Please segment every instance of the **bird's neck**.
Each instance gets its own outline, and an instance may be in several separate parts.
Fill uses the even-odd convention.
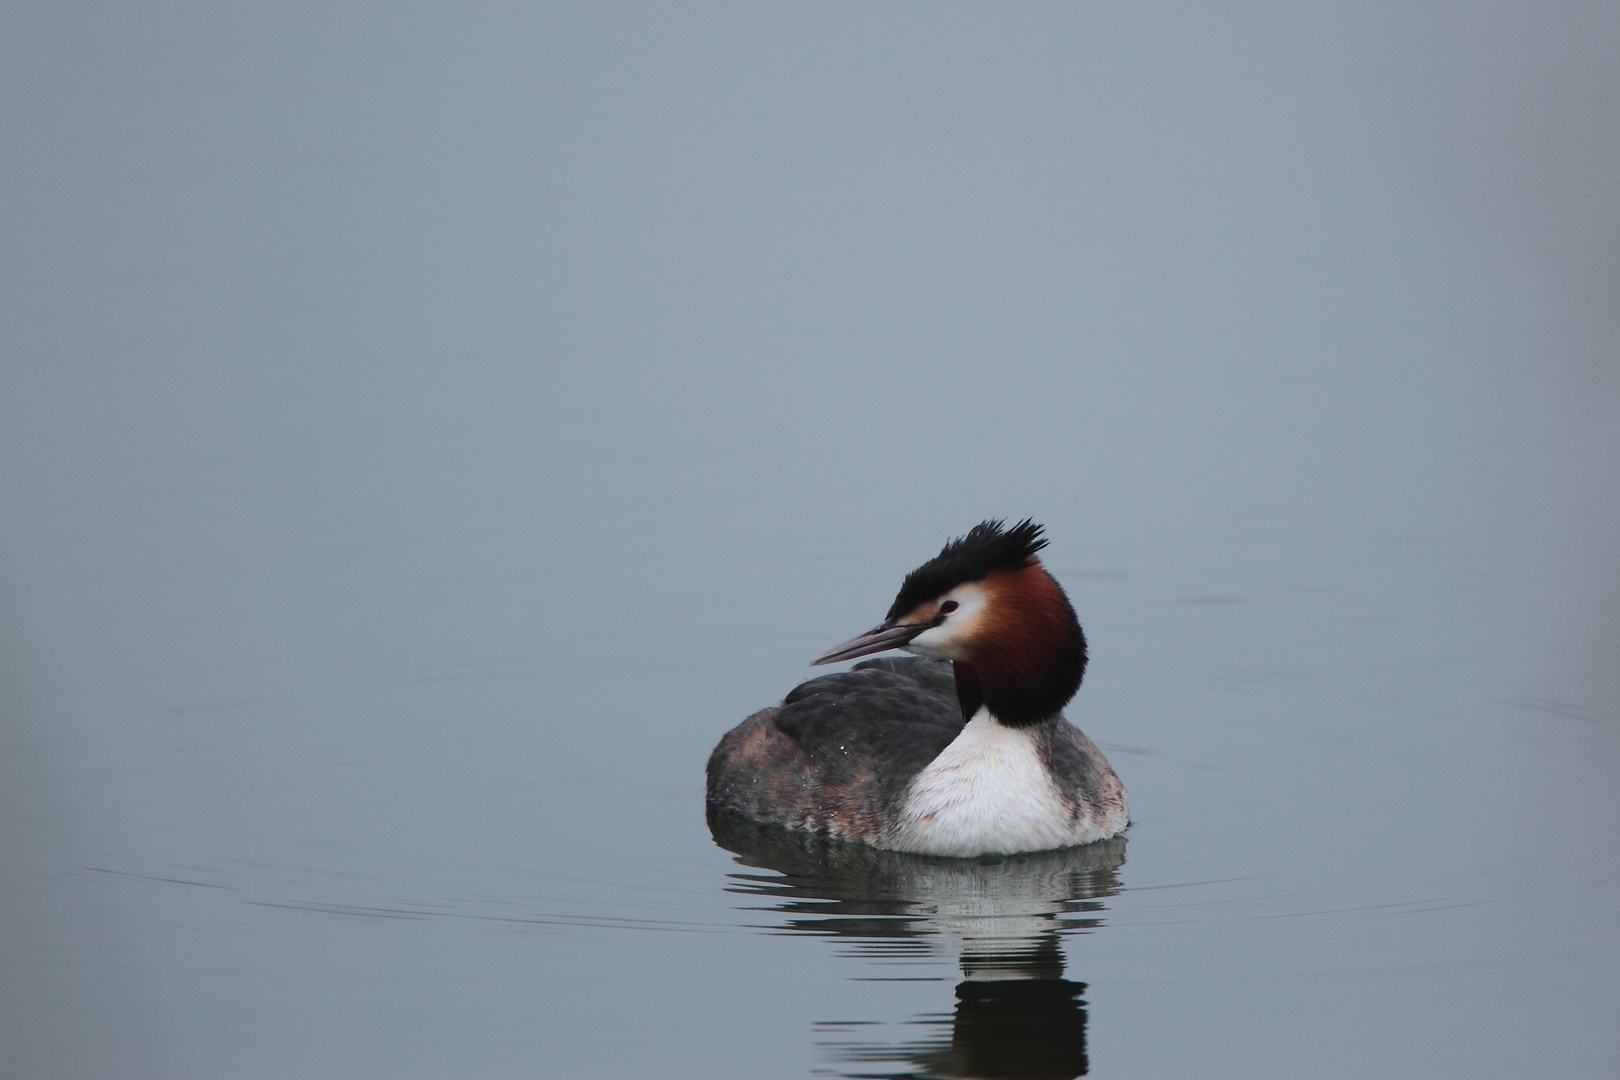
[[[953,661],[952,664],[958,701],[964,721],[970,720],[985,703],[981,684],[976,670],[972,664],[965,661]]]
[[[972,719],[983,706],[998,723],[1015,728],[1034,726],[1057,717],[1079,687],[1086,661],[1085,640],[1077,622],[1073,622],[1072,634],[1042,650],[1039,656],[1022,655],[1010,663],[993,653],[980,655],[969,661],[952,661],[955,685],[964,721]]]
[[[1057,716],[1079,688],[1087,661],[1085,638],[1074,611],[1060,585],[1035,559],[1020,568],[990,574],[979,583],[987,597],[987,608],[972,639],[966,642],[961,659],[953,661],[958,696],[965,721],[971,719],[983,705],[998,722],[1009,727],[1031,727]]]

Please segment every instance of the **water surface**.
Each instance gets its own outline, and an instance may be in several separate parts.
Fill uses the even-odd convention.
[[[0,1073],[22,1077],[1062,1075],[1133,1076],[1611,1076],[1620,1068],[1620,726],[1615,265],[1619,23],[1604,9],[1347,7],[1341,10],[902,7],[186,8],[142,4],[18,9],[6,15],[6,246],[0,424]],[[1129,789],[1134,823],[1119,841],[1073,852],[952,862],[845,849],[705,819],[702,764],[721,732],[808,676],[808,658],[878,620],[906,571],[984,517],[1032,517],[1049,528],[1048,563],[1079,609],[1093,660],[1069,715],[1106,751]]]

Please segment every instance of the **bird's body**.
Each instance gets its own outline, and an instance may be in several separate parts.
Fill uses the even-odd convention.
[[[1084,843],[1115,835],[1129,823],[1123,788],[1103,754],[1060,713],[1080,682],[1085,664],[1085,641],[1067,599],[1033,554],[1043,546],[1038,527],[1026,522],[1009,530],[987,521],[908,576],[884,624],[816,659],[821,664],[900,646],[925,658],[866,661],[849,671],[803,682],[778,705],[754,714],[723,737],[708,763],[708,801],[750,819],[893,850],[953,856],[1042,850]]]

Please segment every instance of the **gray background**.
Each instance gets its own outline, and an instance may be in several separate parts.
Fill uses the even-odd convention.
[[[811,654],[876,622],[905,571],[984,516],[1036,517],[1093,643],[1093,667],[1069,715],[1107,749],[1133,796],[1127,862],[1096,926],[1064,936],[1069,978],[1088,982],[1091,1069],[1100,1076],[1608,1076],[1620,1068],[1620,676],[1620,368],[1620,11],[1610,4],[1072,5],[8,4],[0,20],[5,113],[0,466],[0,1072],[9,1077],[786,1076],[844,1068],[814,1025],[857,1019],[900,1041],[913,1017],[950,1011],[954,959],[942,948],[921,982],[888,981],[879,963],[800,933],[734,890],[736,866],[703,826],[702,761],[721,731],[802,679]]]

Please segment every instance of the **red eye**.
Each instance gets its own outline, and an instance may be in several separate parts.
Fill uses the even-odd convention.
[[[953,600],[947,600],[939,607],[939,614],[948,614],[956,610],[959,606],[957,602]]]

